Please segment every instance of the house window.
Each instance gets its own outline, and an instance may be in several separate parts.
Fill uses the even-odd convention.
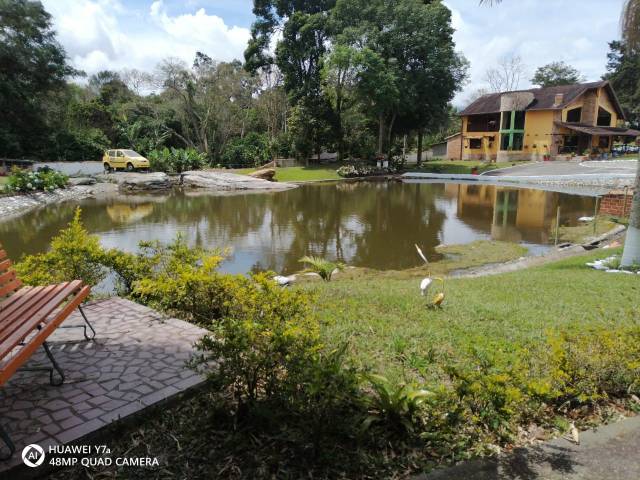
[[[568,111],[566,121],[569,123],[580,123],[581,119],[582,108],[580,106],[579,108],[575,108]]]
[[[478,115],[470,115],[467,119],[467,132],[494,132],[499,130],[500,118],[499,112],[494,114]]]
[[[610,137],[604,136],[600,136],[599,139],[598,147],[604,149],[608,149],[610,145]]]
[[[523,111],[514,111],[512,112],[503,112],[502,117],[502,122],[500,147],[503,151],[508,150],[519,151],[523,150],[524,142],[525,117],[527,112]]]
[[[482,139],[477,138],[473,138],[471,139],[470,140],[470,149],[481,149],[482,147]]]
[[[598,111],[597,124],[599,126],[611,126],[612,116],[609,112],[601,107],[600,107]]]

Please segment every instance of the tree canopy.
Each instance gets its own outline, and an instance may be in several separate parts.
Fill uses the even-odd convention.
[[[535,73],[531,81],[532,84],[537,85],[543,88],[555,86],[576,84],[584,81],[584,78],[577,69],[561,61],[557,61],[538,68]]]

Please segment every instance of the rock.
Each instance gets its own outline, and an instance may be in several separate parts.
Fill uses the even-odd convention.
[[[126,192],[135,191],[166,190],[171,188],[172,184],[167,174],[160,172],[154,172],[152,173],[121,173],[115,175],[120,191]]]
[[[285,190],[298,187],[295,184],[271,182],[263,179],[244,175],[215,171],[187,171],[182,174],[182,185],[186,188],[196,188],[216,190]]]
[[[76,186],[81,185],[85,186],[86,185],[93,185],[97,183],[96,179],[92,177],[71,177],[68,181],[69,185]]]
[[[256,171],[249,174],[249,176],[256,178],[265,179],[263,180],[273,181],[273,179],[276,173],[276,170],[272,168],[268,168],[266,169],[261,169]]]

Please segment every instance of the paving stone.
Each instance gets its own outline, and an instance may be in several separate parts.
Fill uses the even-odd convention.
[[[31,442],[44,446],[75,441],[113,421],[135,414],[205,380],[185,366],[184,359],[191,356],[194,342],[206,332],[200,328],[178,320],[159,321],[164,317],[145,307],[120,298],[112,298],[89,303],[84,309],[98,333],[95,342],[85,342],[79,329],[58,329],[48,338],[57,360],[65,371],[67,383],[57,387],[49,385],[47,375],[41,372],[19,371],[0,390],[0,413],[3,425],[14,441],[18,451]],[[4,478],[8,469],[21,463],[20,456],[16,455],[9,462],[0,462],[0,478]],[[36,352],[29,364],[46,364],[47,360],[42,352]],[[82,319],[76,311],[64,324],[82,324]]]

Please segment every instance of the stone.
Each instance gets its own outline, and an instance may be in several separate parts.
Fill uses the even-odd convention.
[[[283,182],[279,183],[266,180],[246,175],[215,171],[188,171],[183,173],[181,183],[183,187],[188,188],[217,190],[222,191],[245,190],[285,190],[298,187],[297,185]]]
[[[68,181],[69,186],[70,185],[77,186],[79,185],[84,186],[93,185],[97,183],[96,179],[92,177],[71,177]]]
[[[249,176],[256,178],[265,179],[263,180],[273,181],[274,177],[276,173],[276,170],[272,168],[267,168],[269,169],[261,169],[256,171],[249,174]]]
[[[119,190],[123,192],[137,191],[166,190],[172,188],[172,183],[166,173],[162,172],[153,172],[151,173],[120,173],[116,174]]]

